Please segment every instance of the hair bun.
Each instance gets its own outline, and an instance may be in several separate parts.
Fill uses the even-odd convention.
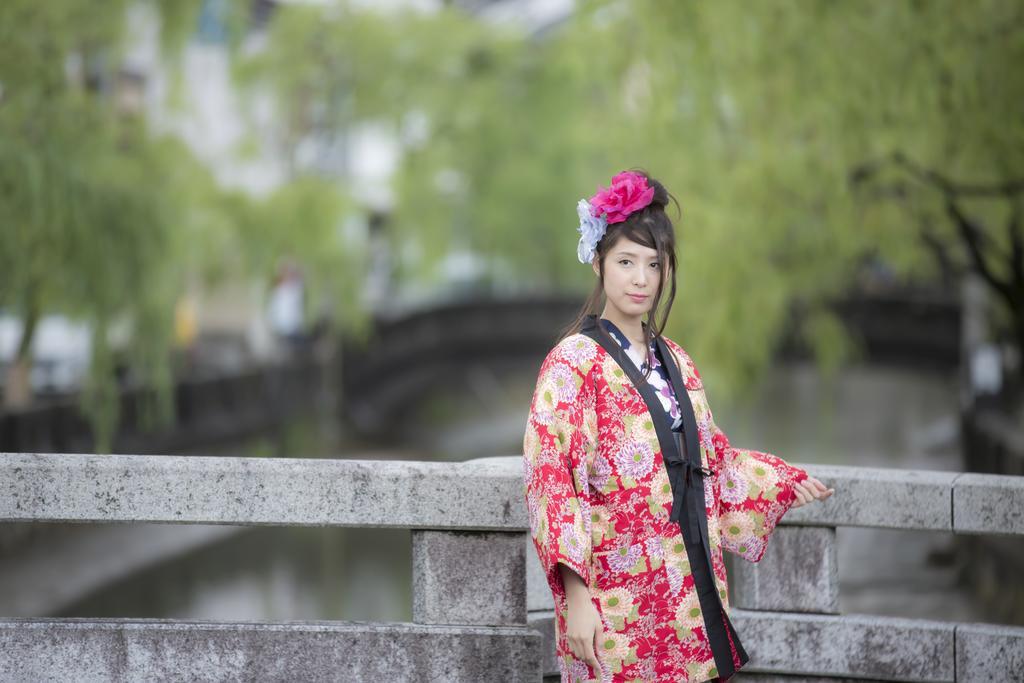
[[[644,175],[648,182],[648,186],[654,190],[654,194],[649,205],[651,207],[657,207],[663,211],[666,211],[670,202],[675,202],[677,206],[677,210],[679,210],[678,202],[675,199],[668,191],[666,187],[658,180],[653,178],[644,169],[635,168],[634,171]]]
[[[670,199],[670,194],[662,183],[652,177],[644,168],[635,167],[629,170],[639,174],[646,179],[648,186],[654,190],[654,193],[649,206],[656,206],[664,210],[668,206]]]
[[[669,202],[669,194],[667,190],[661,182],[650,178],[648,180],[649,186],[654,188],[655,192],[651,202],[653,205],[657,205],[663,209],[667,207]]]

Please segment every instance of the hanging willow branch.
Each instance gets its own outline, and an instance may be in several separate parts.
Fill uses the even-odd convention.
[[[954,181],[938,171],[921,166],[899,151],[890,157],[863,164],[853,169],[849,176],[850,183],[855,189],[868,185],[888,166],[895,166],[905,171],[922,184],[935,190],[941,195],[943,209],[956,231],[956,235],[967,254],[972,268],[1007,306],[1018,351],[1024,353],[1024,237],[1021,226],[1021,206],[1024,193],[1024,179],[1012,179],[991,183],[974,183]],[[1011,206],[1011,213],[1005,227],[1010,251],[1001,248],[987,231],[980,221],[970,216],[963,208],[962,201],[969,198],[979,198],[1008,201]],[[906,199],[908,195],[905,183],[897,182],[874,188],[870,196]],[[934,251],[936,235],[930,233],[926,237]]]

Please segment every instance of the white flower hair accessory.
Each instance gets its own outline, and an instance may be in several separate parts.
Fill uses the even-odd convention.
[[[604,235],[608,224],[604,215],[596,217],[592,215],[592,204],[586,199],[580,199],[577,205],[577,211],[580,222],[578,230],[581,235],[578,246],[577,254],[581,263],[588,264],[592,262],[596,252],[596,245]]]

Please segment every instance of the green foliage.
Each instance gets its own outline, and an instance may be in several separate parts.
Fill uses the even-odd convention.
[[[683,205],[681,267],[682,295],[672,324],[698,358],[706,358],[735,380],[750,379],[765,365],[794,298],[820,319],[823,301],[842,290],[863,255],[878,251],[904,274],[930,274],[935,263],[921,245],[912,207],[930,206],[934,216],[940,196],[918,187],[897,204],[851,192],[850,177],[859,166],[899,150],[926,167],[977,180],[1022,176],[1019,108],[1022,91],[1019,75],[1001,79],[1021,57],[1020,5],[1003,1],[967,6],[953,2],[905,3],[763,2],[665,3],[637,1],[619,15],[620,3],[594,3],[578,17],[578,32],[592,44],[620,46],[588,57],[593,89],[604,89],[624,110],[599,109],[593,130],[627,131],[627,138],[612,145],[623,168],[638,159],[679,193]],[[804,331],[823,361],[837,362],[835,326],[809,322]],[[951,225],[937,217],[930,227],[951,246],[955,240]],[[612,96],[616,90],[634,94],[626,100]],[[637,115],[628,116],[629,102],[637,103]]]
[[[337,228],[346,205],[338,188],[316,180],[301,180],[258,202],[239,193],[223,191],[180,140],[152,135],[143,118],[117,108],[116,88],[127,3],[68,0],[56,3],[13,0],[0,4],[0,273],[0,306],[30,321],[50,312],[89,322],[93,331],[93,356],[88,380],[81,395],[83,409],[93,425],[98,451],[108,451],[119,415],[110,330],[120,327],[129,334],[128,359],[133,379],[154,390],[143,414],[149,425],[172,419],[170,350],[172,342],[174,304],[195,272],[211,282],[220,277],[270,276],[277,256],[290,252],[306,265],[318,311],[336,306],[351,313],[358,251],[344,248]],[[199,1],[150,3],[161,12],[164,56],[171,60],[193,29]],[[233,3],[227,10],[235,15],[245,3]]]
[[[244,230],[237,235],[244,244],[245,272],[272,273],[281,257],[291,257],[302,266],[305,280],[307,313],[313,316],[324,312],[346,324],[358,324],[361,318],[357,298],[365,273],[362,245],[339,224],[339,217],[350,213],[349,200],[336,184],[328,180],[311,176],[302,176],[282,187],[265,198],[252,202],[243,222]]]
[[[540,286],[584,288],[593,274],[575,261],[575,202],[622,169],[642,165],[680,199],[680,286],[669,332],[680,337],[704,367],[719,368],[726,385],[740,389],[768,363],[794,301],[810,315],[801,331],[826,367],[836,367],[856,342],[840,340],[838,323],[823,308],[827,299],[845,290],[862,258],[878,252],[904,275],[932,276],[936,265],[919,239],[925,230],[950,246],[962,266],[954,229],[941,211],[942,197],[893,168],[909,188],[894,201],[875,192],[855,192],[851,180],[862,166],[900,152],[923,166],[976,182],[1022,177],[1021,5],[1007,0],[882,3],[778,0],[716,3],[590,0],[565,22],[536,39],[472,23],[457,11],[389,16],[347,8],[283,7],[266,53],[246,74],[275,88],[296,130],[385,120],[403,135],[410,110],[425,113],[431,135],[424,141],[408,140],[397,180],[395,246],[404,257],[405,277],[429,282],[446,253],[467,248],[488,259],[494,270]],[[975,206],[981,221],[996,221],[1003,206]]]
[[[189,234],[189,196],[203,174],[179,141],[152,138],[141,119],[115,111],[112,98],[103,96],[114,79],[126,3],[63,2],[59,3],[7,2],[0,10],[0,81],[4,86],[0,107],[0,255],[0,304],[29,320],[56,311],[93,323],[93,361],[81,404],[95,426],[98,450],[107,450],[118,413],[108,326],[125,319],[133,333],[132,360],[140,381],[160,388],[159,413],[166,419],[170,407],[166,397],[170,377],[165,353],[171,341],[171,315],[183,267],[181,253]],[[81,65],[68,75],[66,65]]]

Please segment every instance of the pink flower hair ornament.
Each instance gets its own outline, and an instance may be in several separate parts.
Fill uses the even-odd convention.
[[[614,176],[608,189],[598,186],[598,192],[588,200],[584,199],[579,200],[577,210],[580,221],[579,231],[581,235],[578,248],[578,257],[581,263],[591,263],[596,252],[596,245],[603,236],[608,224],[623,222],[633,213],[644,208],[650,204],[654,195],[654,189],[648,185],[647,180],[643,175],[630,171],[623,171]]]

